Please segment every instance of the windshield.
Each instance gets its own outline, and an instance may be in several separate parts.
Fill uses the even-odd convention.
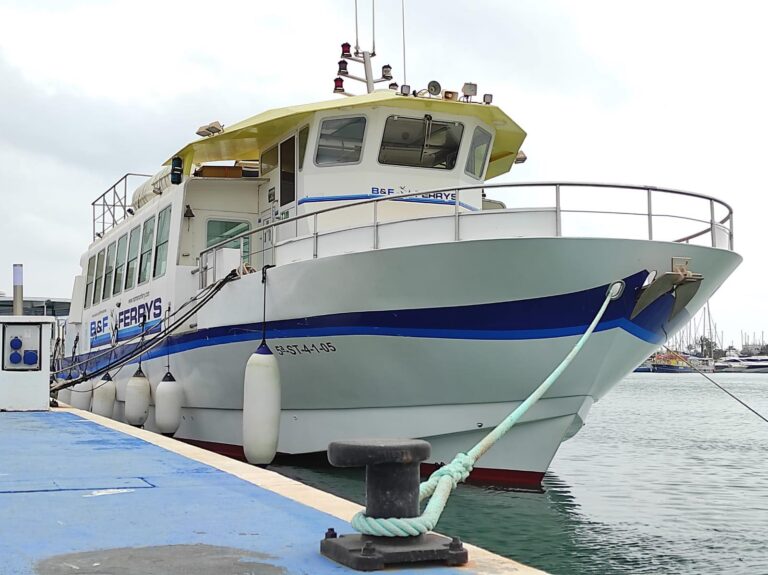
[[[421,118],[412,118],[397,116],[391,116],[387,119],[379,155],[379,162],[383,164],[444,169],[450,170],[454,168],[464,127],[461,123],[435,120],[428,114]]]

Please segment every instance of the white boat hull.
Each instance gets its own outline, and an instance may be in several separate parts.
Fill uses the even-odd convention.
[[[286,455],[322,452],[331,440],[368,436],[420,437],[433,444],[432,463],[448,462],[457,452],[468,449],[532,392],[563,359],[596,313],[611,282],[625,278],[628,285],[623,298],[611,305],[594,336],[556,384],[510,433],[481,460],[472,478],[536,488],[562,441],[575,434],[584,423],[589,408],[695,313],[742,260],[731,251],[676,243],[610,239],[520,238],[423,245],[342,255],[288,264],[269,270],[267,285],[267,339],[281,370],[282,404],[278,452]],[[263,292],[261,274],[252,274],[229,284],[198,314],[196,331],[173,337],[169,348],[156,348],[141,364],[154,388],[165,372],[166,352],[171,351],[171,370],[184,387],[184,410],[176,437],[234,453],[241,447],[243,377],[246,361],[261,339]],[[669,293],[635,319],[629,317],[639,289],[649,271],[669,272],[672,257],[691,257],[690,269],[704,276],[698,291],[682,312],[669,319],[673,298]],[[117,386],[116,418],[123,419],[125,384],[133,369],[128,365],[115,378]],[[152,409],[146,427],[153,429]]]

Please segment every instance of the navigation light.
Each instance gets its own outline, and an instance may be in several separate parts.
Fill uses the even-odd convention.
[[[344,93],[343,80],[341,77],[336,77],[334,80],[334,88],[333,92],[336,93]]]

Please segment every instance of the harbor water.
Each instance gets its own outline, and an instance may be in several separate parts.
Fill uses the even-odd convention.
[[[768,575],[768,425],[698,374],[651,374],[630,375],[598,403],[594,405],[581,432],[562,445],[544,481],[545,493],[525,493],[463,484],[452,497],[437,529],[556,575],[597,574],[689,574],[716,573]],[[356,470],[312,469],[278,466],[274,470],[311,485],[363,503],[363,475]],[[714,379],[763,414],[768,416],[768,374],[712,374]]]

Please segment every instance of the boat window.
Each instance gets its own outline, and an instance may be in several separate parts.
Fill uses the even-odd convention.
[[[112,242],[107,248],[106,257],[104,278],[102,299],[105,300],[110,298],[112,294],[113,275],[115,260],[115,253],[116,243]]]
[[[119,238],[117,245],[117,249],[114,275],[113,294],[116,295],[121,293],[123,285],[124,275],[123,275],[126,257],[127,240],[128,238],[127,234],[125,234]]]
[[[280,144],[280,205],[283,206],[295,201],[296,192],[295,187],[296,182],[295,143],[295,138],[292,137]]]
[[[299,149],[298,148],[299,167],[298,165],[299,170],[303,170],[304,159],[306,152],[307,142],[308,144],[309,127],[305,126],[299,131],[298,138],[298,143]]]
[[[338,118],[324,120],[321,125],[315,162],[322,166],[355,163],[360,161],[366,123],[366,119],[362,117],[354,117],[352,118]]]
[[[152,246],[154,237],[155,221],[155,217],[153,216],[144,222],[143,226],[140,257],[139,264],[139,278],[138,283],[139,285],[145,282],[149,279],[152,255]]]
[[[379,155],[379,162],[383,164],[404,166],[445,169],[450,170],[454,168],[464,127],[461,123],[433,120],[429,114],[422,118],[410,118],[398,116],[390,116],[386,122]]]
[[[480,127],[476,127],[472,139],[465,169],[466,173],[477,179],[482,179],[487,157],[490,149],[490,145],[492,138],[491,134]]]
[[[169,239],[170,224],[171,206],[169,205],[161,211],[158,216],[156,243],[154,264],[153,275],[153,279],[164,275],[166,271]]]
[[[96,270],[93,294],[93,304],[96,305],[101,301],[102,289],[102,284],[104,269],[104,249],[98,252],[96,264]]]
[[[141,227],[137,225],[130,233],[126,273],[125,289],[127,290],[133,288],[136,283],[136,275],[141,233]]]
[[[262,175],[265,175],[270,172],[277,167],[278,163],[278,150],[277,145],[265,151],[261,156],[260,162],[261,172]]]
[[[251,227],[248,221],[237,221],[209,220],[207,223],[207,247],[210,247],[241,233],[248,231]],[[242,238],[243,243],[242,252],[244,260],[247,260],[250,250],[250,235]],[[240,249],[240,240],[238,239],[226,244],[221,247]]]
[[[90,256],[88,263],[86,281],[86,289],[84,307],[87,308],[91,305],[95,267],[95,256]]]

